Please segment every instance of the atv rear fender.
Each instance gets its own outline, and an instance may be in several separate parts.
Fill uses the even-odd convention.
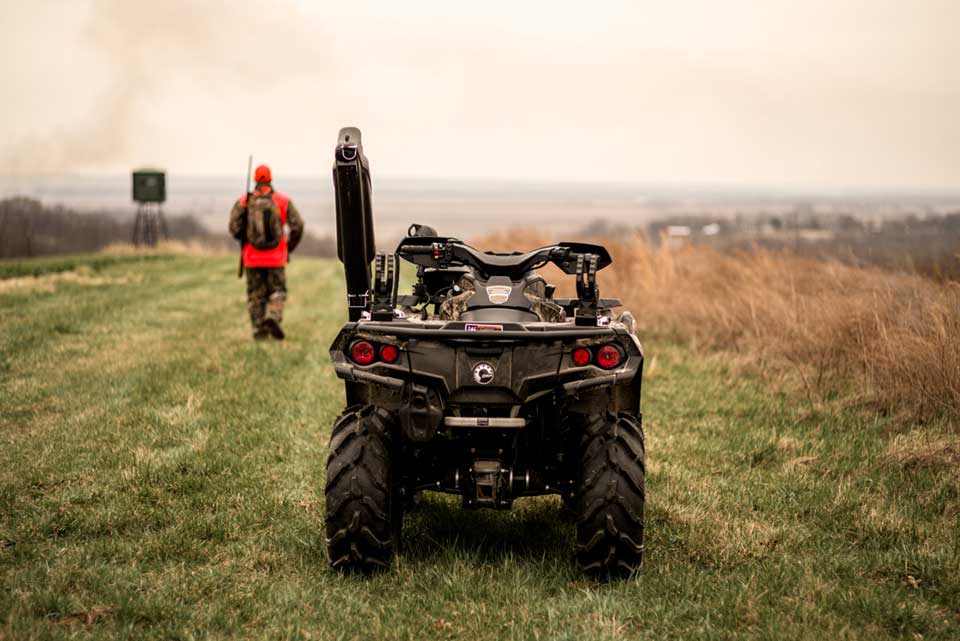
[[[405,435],[416,442],[431,439],[443,423],[444,417],[480,415],[494,417],[521,416],[526,405],[547,395],[570,411],[587,412],[607,408],[638,413],[643,356],[639,341],[618,322],[606,327],[576,327],[572,323],[556,324],[545,323],[505,324],[502,330],[466,330],[471,323],[434,321],[381,323],[365,321],[346,324],[331,346],[330,352],[337,375],[348,383],[348,402],[370,402],[397,413]],[[619,347],[624,358],[617,368],[608,371],[594,364],[579,366],[573,360],[572,351],[579,346],[594,350],[611,342]],[[351,346],[362,339],[373,344],[378,352],[387,344],[397,348],[400,356],[392,364],[379,359],[368,365],[359,365],[348,356]],[[492,372],[490,380],[481,383],[475,372],[488,365]]]

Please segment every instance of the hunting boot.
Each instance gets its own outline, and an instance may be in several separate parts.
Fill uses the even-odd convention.
[[[286,337],[281,325],[283,308],[285,300],[285,296],[284,292],[274,292],[269,298],[265,308],[265,318],[262,326],[276,339],[282,340]]]

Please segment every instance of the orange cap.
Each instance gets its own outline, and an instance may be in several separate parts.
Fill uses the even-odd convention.
[[[256,183],[264,183],[271,182],[272,178],[270,168],[266,165],[259,165],[255,171],[255,179]]]

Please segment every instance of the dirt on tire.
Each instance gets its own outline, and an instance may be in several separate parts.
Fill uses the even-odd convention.
[[[615,578],[628,575],[638,570],[642,562],[645,488],[644,438],[639,418],[629,413],[605,413],[586,417],[581,445],[580,484],[577,500],[576,551],[578,563],[583,571],[598,578]]]
[[[400,514],[393,504],[392,487],[392,473],[388,431],[390,413],[370,405],[349,407],[335,422],[328,455],[325,491],[327,548],[331,566],[338,571],[372,574],[388,569],[398,543],[396,521]]]

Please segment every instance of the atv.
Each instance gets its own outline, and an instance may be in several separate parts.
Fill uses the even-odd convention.
[[[349,319],[331,345],[330,354],[337,376],[345,381],[346,408],[333,425],[325,485],[327,547],[331,565],[339,571],[369,574],[388,568],[399,544],[403,514],[425,490],[461,495],[463,509],[510,509],[516,498],[555,494],[576,514],[576,559],[584,572],[602,578],[626,575],[640,568],[643,550],[644,500],[644,444],[640,408],[643,354],[630,313],[613,314],[621,301],[599,296],[596,274],[612,262],[607,249],[597,245],[569,241],[521,253],[482,252],[455,238],[438,236],[432,227],[412,225],[392,255],[375,253],[369,167],[357,128],[345,128],[340,131],[333,171],[336,204],[338,257],[344,265]],[[550,263],[576,279],[577,298],[561,298],[536,270]],[[401,259],[417,266],[412,294],[398,295]]]

